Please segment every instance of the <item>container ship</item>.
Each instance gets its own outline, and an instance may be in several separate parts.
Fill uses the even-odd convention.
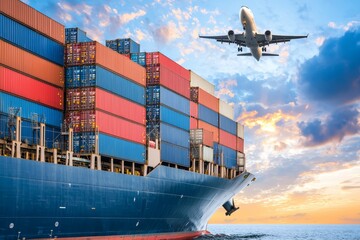
[[[131,39],[121,38],[106,41],[105,46],[92,40],[80,28],[67,28],[18,0],[0,0],[0,197],[0,239],[40,239],[44,238],[99,239],[189,239],[207,233],[206,226],[209,219],[219,207],[223,206],[228,216],[238,209],[232,200],[234,195],[254,181],[255,177],[245,169],[244,139],[244,127],[234,120],[234,108],[216,97],[213,85],[192,71],[184,68],[160,52],[140,52],[140,45]]]

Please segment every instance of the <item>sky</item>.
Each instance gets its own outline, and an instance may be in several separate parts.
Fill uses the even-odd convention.
[[[320,0],[269,1],[263,0],[254,1],[228,0],[224,1],[206,0],[177,1],[173,0],[110,0],[106,1],[64,0],[23,0],[29,5],[60,22],[67,27],[78,27],[86,31],[89,37],[104,44],[105,40],[130,37],[141,44],[141,51],[160,51],[186,68],[192,70],[215,85],[216,95],[234,106],[236,120],[245,125],[245,148],[248,171],[256,175],[256,182],[235,196],[235,203],[241,208],[230,217],[225,217],[224,210],[219,209],[211,219],[210,223],[297,223],[310,224],[327,223],[360,224],[360,10],[360,1]],[[239,10],[242,5],[248,6],[253,12],[259,33],[269,30],[274,34],[297,35],[309,34],[308,38],[268,47],[268,52],[279,53],[279,57],[262,57],[258,63],[253,57],[236,57],[237,46],[222,44],[206,39],[199,39],[197,35],[225,35],[230,29],[240,34],[242,30],[239,20]]]

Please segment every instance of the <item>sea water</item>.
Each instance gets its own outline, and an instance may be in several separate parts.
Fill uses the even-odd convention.
[[[295,225],[283,224],[279,225],[267,224],[257,224],[253,225],[245,224],[231,224],[227,225],[217,224],[208,225],[208,231],[212,234],[209,235],[198,237],[197,240],[207,239],[216,240],[228,239],[232,240],[239,239],[253,240],[251,239],[268,240],[360,240],[360,225],[315,225],[311,224],[307,225]]]

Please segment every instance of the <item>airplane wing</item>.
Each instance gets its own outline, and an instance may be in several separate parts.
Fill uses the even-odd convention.
[[[265,53],[263,51],[262,56],[279,56],[279,54]],[[252,56],[252,54],[250,53],[241,53],[237,54],[237,56]]]
[[[271,44],[283,43],[288,42],[293,39],[297,39],[306,38],[309,36],[307,35],[292,36],[290,35],[272,35],[272,40],[269,42],[266,41],[265,36],[264,34],[258,34],[257,33],[256,38],[258,42],[260,48],[261,47]]]
[[[199,34],[199,38],[202,38],[213,39],[219,42],[224,43],[232,43],[237,44],[237,45],[246,47],[245,41],[244,34],[235,34],[235,38],[234,41],[229,40],[229,39],[228,35],[212,36],[200,36]]]

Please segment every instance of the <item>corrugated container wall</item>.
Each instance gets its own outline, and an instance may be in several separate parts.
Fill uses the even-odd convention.
[[[64,87],[64,68],[32,54],[25,51],[1,40],[0,41],[0,61],[2,64],[14,69],[16,69],[24,73],[39,79],[60,87]]]
[[[190,127],[190,121],[189,116],[183,114],[173,110],[165,106],[159,105],[161,106],[155,105],[149,105],[147,106],[146,107],[146,118],[148,122],[164,122],[169,124],[187,131],[189,131]]]
[[[199,159],[209,162],[213,162],[214,152],[212,148],[205,146],[196,146],[192,148],[191,147],[191,152],[192,158]]]
[[[198,124],[197,124],[199,129],[203,128],[204,129],[208,131],[213,133],[213,142],[219,142],[219,129],[216,127],[212,125],[207,123],[200,120],[198,120]]]
[[[237,137],[237,145],[236,149],[239,153],[240,152],[244,153],[244,139]]]
[[[162,104],[174,109],[187,115],[190,115],[190,101],[187,99],[164,87],[160,86],[148,86],[146,89],[146,105],[155,105]]]
[[[196,103],[202,104],[203,105],[212,110],[216,112],[219,112],[219,99],[214,96],[210,94],[198,87],[191,87],[190,94],[191,95],[190,100]]]
[[[228,132],[234,135],[238,134],[237,133],[237,123],[234,121],[220,114],[219,115],[219,128]]]
[[[64,65],[64,48],[63,44],[58,43],[32,30],[1,14],[0,15],[0,37],[11,43],[32,53],[50,61],[62,66]]]
[[[38,114],[39,118],[45,123],[56,127],[60,127],[62,120],[62,115],[63,115],[62,111],[57,110],[29,101],[23,99],[0,91],[0,112],[9,113],[9,109],[14,107],[17,108],[21,108],[21,117],[31,120],[33,113]]]
[[[115,94],[126,98],[139,104],[144,105],[145,103],[145,87],[136,83],[126,79],[114,73],[99,66],[90,65],[88,66],[75,66],[66,68],[66,87],[69,88],[88,87],[92,87],[97,86]]]
[[[50,107],[62,110],[64,109],[63,100],[63,89],[45,83],[21,74],[4,67],[0,66],[0,90],[27,99],[40,104],[46,105]]]
[[[130,38],[123,38],[125,39],[106,40],[106,47],[107,47],[121,54],[139,53],[140,51],[140,45],[136,42]]]
[[[193,87],[198,87],[202,89],[208,93],[214,96],[215,94],[215,86],[200,76],[193,72],[194,71],[189,70],[190,72],[190,86]]]
[[[244,139],[244,125],[243,125],[239,123],[237,123],[237,136],[243,139]]]
[[[97,42],[89,42],[85,43],[68,44],[66,45],[65,62],[67,66],[73,66],[87,64],[98,64],[107,69],[127,78],[128,79],[140,84],[140,85],[145,86],[145,69],[127,58],[119,54],[104,46]]]
[[[224,100],[219,99],[219,113],[223,115],[232,120],[234,120],[234,107],[223,101]]]
[[[10,0],[0,0],[0,12],[8,16],[37,31],[55,40],[60,43],[64,44],[65,33],[64,26],[34,9],[28,5],[20,1]]]
[[[190,117],[190,129],[194,129],[198,128],[198,120],[196,118]]]
[[[131,53],[130,55],[130,59],[134,62],[144,67],[146,66],[146,54],[145,52],[141,52],[139,53]]]
[[[198,145],[200,144],[205,145],[211,147],[213,147],[213,132],[208,131],[204,129],[191,129],[190,132],[190,143],[194,145]]]
[[[190,116],[196,118],[198,118],[198,104],[192,101],[190,101]]]
[[[163,141],[161,144],[160,154],[161,156],[161,160],[167,162],[180,165],[185,167],[189,167],[190,163],[189,159],[190,155],[190,150],[189,148],[185,148],[180,146],[169,143]]]
[[[213,126],[218,127],[219,123],[218,118],[218,113],[200,104],[199,104],[198,108],[199,114],[199,119],[213,125]]]
[[[110,136],[106,134],[101,134],[100,132],[99,137],[99,153],[102,155],[112,157],[117,157],[117,158],[136,162],[141,163],[145,163],[145,145],[131,142],[121,139]]]
[[[235,150],[237,149],[237,138],[236,136],[229,133],[220,129],[219,132],[219,143],[222,145],[232,149]]]
[[[66,44],[71,43],[88,42],[94,41],[87,37],[86,32],[78,28],[66,28],[65,31],[65,42]]]

